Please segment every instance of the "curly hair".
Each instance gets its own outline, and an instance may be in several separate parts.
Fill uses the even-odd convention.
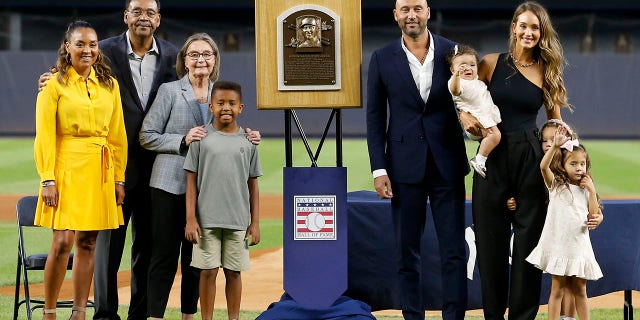
[[[68,71],[69,67],[72,67],[70,56],[66,49],[66,44],[68,44],[72,35],[77,29],[86,28],[93,30],[95,33],[95,29],[89,22],[79,20],[70,23],[67,28],[66,32],[65,32],[58,51],[58,55],[56,63],[56,68],[58,72],[57,79],[62,84],[68,84]],[[114,88],[114,82],[111,76],[111,69],[109,66],[105,56],[99,49],[98,51],[98,55],[96,60],[92,67],[95,71],[96,76],[100,84],[104,85],[111,90]]]
[[[209,77],[210,81],[215,81],[218,79],[220,70],[220,54],[216,43],[211,36],[206,33],[196,33],[187,38],[185,42],[180,50],[177,55],[176,66],[176,71],[179,79],[180,78],[184,77],[188,72],[185,61],[188,49],[191,44],[196,41],[204,41],[208,43],[211,47],[213,51],[214,57],[214,64],[213,69]]]
[[[211,94],[213,96],[216,91],[219,90],[229,90],[233,91],[237,93],[240,100],[242,100],[242,90],[241,85],[235,82],[229,81],[224,81],[220,80],[222,81],[216,81],[213,86]],[[213,102],[213,97],[212,100]]]
[[[564,68],[567,64],[563,54],[563,49],[556,31],[554,28],[547,10],[538,3],[534,1],[526,1],[518,6],[515,11],[512,20],[512,25],[516,24],[519,16],[523,13],[528,11],[533,13],[538,19],[540,23],[541,36],[537,46],[534,49],[533,57],[538,61],[543,69],[544,79],[542,88],[544,99],[544,104],[547,110],[552,110],[556,108],[565,107],[572,111],[572,107],[569,103],[563,77]],[[517,40],[513,32],[509,31],[509,51],[513,52]]]

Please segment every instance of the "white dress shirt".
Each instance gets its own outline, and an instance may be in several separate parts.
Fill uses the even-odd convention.
[[[401,39],[401,47],[406,53],[412,75],[423,101],[426,103],[429,95],[432,84],[432,80],[434,63],[434,50],[435,52],[434,42],[431,34],[428,30],[429,34],[429,48],[424,63],[421,63],[419,59],[406,47],[402,38]],[[372,172],[374,179],[380,176],[387,175],[386,169],[377,169]]]

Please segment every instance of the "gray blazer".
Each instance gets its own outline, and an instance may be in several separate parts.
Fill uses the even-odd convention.
[[[181,141],[191,128],[211,122],[211,113],[207,112],[208,118],[203,121],[194,92],[187,76],[182,79],[162,84],[152,105],[143,122],[139,136],[140,146],[157,153],[153,166],[149,186],[174,194],[184,194],[186,186],[186,174],[183,168],[186,151],[181,154],[180,149]],[[209,83],[209,97],[212,89],[212,83]]]

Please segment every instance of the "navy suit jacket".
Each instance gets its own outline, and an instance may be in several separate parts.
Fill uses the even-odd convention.
[[[447,86],[447,82],[451,75],[446,56],[455,43],[443,37],[432,34],[435,49],[434,56],[434,66],[431,89],[426,104],[422,99],[411,73],[407,57],[399,39],[376,51],[372,55],[368,72],[367,93],[367,138],[371,170],[386,169],[391,181],[401,183],[419,183],[424,181],[427,170],[427,153],[431,152],[438,170],[445,179],[450,181],[464,177],[469,171],[466,155],[462,129],[458,121],[453,101]]]
[[[125,127],[128,141],[128,158],[126,172],[126,188],[131,189],[139,183],[148,184],[154,159],[156,153],[145,149],[140,146],[138,136],[145,115],[154,100],[160,85],[166,82],[177,80],[175,67],[178,50],[174,45],[164,40],[155,38],[159,53],[156,70],[147,105],[143,107],[134,84],[127,54],[127,38],[125,33],[120,35],[105,39],[99,42],[99,47],[108,59],[113,75],[117,80],[119,84],[124,116]]]

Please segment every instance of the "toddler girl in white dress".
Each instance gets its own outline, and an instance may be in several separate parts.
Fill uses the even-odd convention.
[[[468,45],[455,45],[453,49],[447,57],[452,75],[448,83],[448,87],[457,109],[463,111],[468,112],[476,118],[483,127],[481,137],[474,136],[467,133],[470,138],[474,140],[481,140],[477,154],[469,162],[471,166],[482,178],[486,178],[486,161],[489,154],[498,144],[501,139],[501,134],[496,125],[501,122],[500,111],[493,101],[485,83],[478,78],[478,56],[476,51]]]
[[[549,203],[547,215],[539,243],[526,260],[545,272],[552,274],[552,285],[549,300],[549,319],[559,319],[561,303],[565,287],[573,293],[579,318],[583,320],[589,320],[589,310],[586,292],[586,281],[602,278],[602,272],[595,258],[589,235],[588,218],[601,214],[601,206],[589,171],[590,162],[587,150],[575,139],[571,139],[566,126],[559,126],[554,136],[554,140],[549,151],[545,153],[540,166],[545,183],[549,190]]]

